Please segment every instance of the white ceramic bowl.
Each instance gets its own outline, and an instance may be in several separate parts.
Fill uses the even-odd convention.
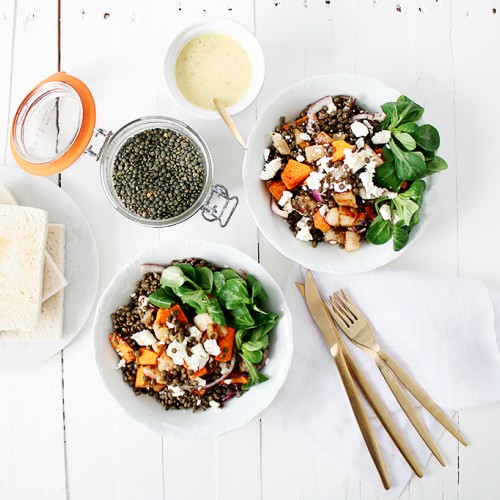
[[[248,149],[245,154],[242,174],[248,205],[258,227],[273,246],[288,258],[312,270],[337,274],[344,274],[369,271],[384,265],[400,256],[423,232],[430,214],[436,202],[436,175],[426,179],[427,187],[420,215],[420,223],[412,230],[409,243],[399,252],[393,251],[392,240],[385,244],[377,246],[364,242],[358,251],[348,253],[336,247],[321,243],[316,248],[295,238],[285,220],[271,212],[269,191],[264,183],[258,177],[264,163],[263,152],[271,143],[270,135],[279,123],[279,118],[284,115],[289,122],[296,117],[306,106],[324,96],[345,94],[354,96],[369,110],[378,111],[384,102],[396,100],[402,93],[374,79],[359,75],[345,74],[335,74],[310,78],[287,89],[277,98],[261,116],[252,129],[248,142]]]
[[[114,277],[102,295],[97,308],[93,328],[94,349],[97,366],[106,388],[128,415],[153,431],[174,437],[190,439],[213,438],[238,428],[246,424],[259,414],[272,402],[285,380],[290,365],[293,349],[292,322],[290,312],[280,288],[263,267],[243,252],[225,245],[198,240],[190,240],[167,243],[142,253],[126,264]],[[239,270],[243,270],[257,278],[262,284],[268,295],[266,309],[279,314],[280,318],[276,326],[270,335],[270,354],[269,361],[262,372],[270,377],[268,381],[253,387],[240,398],[231,400],[221,410],[209,409],[207,411],[194,413],[190,410],[173,410],[165,411],[164,407],[148,395],[135,396],[134,391],[122,380],[122,371],[114,369],[119,359],[109,343],[108,335],[112,330],[111,314],[121,305],[129,302],[131,293],[141,276],[139,269],[140,263],[168,263],[174,259],[190,258],[188,257],[201,257],[219,266],[226,266]]]
[[[234,38],[241,44],[248,54],[251,60],[253,69],[252,81],[246,95],[236,104],[228,108],[230,114],[235,115],[247,108],[256,98],[262,87],[265,74],[265,59],[261,48],[255,37],[247,28],[236,22],[226,19],[212,18],[193,25],[185,29],[173,40],[168,49],[163,63],[162,70],[166,87],[175,101],[191,114],[199,118],[212,120],[220,119],[219,113],[196,106],[187,100],[178,88],[175,77],[175,65],[180,52],[189,41],[195,37],[208,33],[220,33]]]

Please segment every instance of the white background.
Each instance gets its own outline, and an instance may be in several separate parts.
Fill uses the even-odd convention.
[[[60,68],[86,82],[97,101],[98,126],[113,130],[137,117],[158,114],[185,120],[205,137],[215,158],[215,181],[225,184],[241,200],[233,220],[225,230],[202,221],[200,214],[176,228],[154,230],[138,227],[120,217],[108,203],[100,185],[98,165],[87,157],[62,174],[62,187],[84,210],[97,238],[102,267],[101,290],[120,266],[139,252],[162,241],[195,237],[232,244],[259,260],[281,284],[291,263],[276,253],[258,233],[245,203],[240,173],[243,152],[220,123],[208,123],[189,117],[170,100],[163,86],[160,65],[169,41],[184,25],[212,15],[236,19],[256,33],[266,55],[267,77],[258,101],[235,119],[244,136],[248,134],[255,119],[280,91],[308,76],[336,72],[351,72],[376,77],[426,106],[426,119],[441,130],[441,152],[451,167],[442,177],[438,207],[423,237],[393,265],[411,269],[442,272],[483,279],[492,290],[500,291],[497,185],[500,181],[498,144],[500,71],[500,2],[493,1],[451,0],[390,1],[384,0],[219,0],[149,1],[125,0],[2,0],[0,4],[0,164],[14,165],[8,146],[8,126],[19,102],[34,85]],[[221,438],[203,442],[181,442],[154,434],[127,418],[106,393],[94,366],[89,320],[78,339],[60,354],[32,369],[25,370],[20,356],[18,372],[0,373],[0,499],[260,499],[300,499],[387,498],[387,494],[352,478],[340,476],[313,453],[279,430],[257,420],[242,429]],[[425,478],[412,480],[402,499],[495,499],[500,497],[500,404],[459,413],[460,427],[473,444],[464,450],[448,435],[439,442],[449,465],[443,470],[434,460],[425,466]]]

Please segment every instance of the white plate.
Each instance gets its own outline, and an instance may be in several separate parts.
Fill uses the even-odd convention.
[[[272,401],[284,383],[290,365],[293,348],[292,323],[290,312],[280,288],[263,267],[243,252],[225,245],[199,240],[190,240],[167,243],[142,253],[125,265],[114,277],[100,299],[95,316],[93,331],[95,355],[98,368],[106,388],[118,403],[129,416],[153,431],[175,437],[189,439],[203,439],[216,437],[245,425],[264,410]],[[268,299],[265,305],[266,309],[279,314],[280,318],[276,326],[270,335],[270,354],[269,361],[262,372],[270,377],[268,381],[253,387],[240,398],[230,400],[223,409],[208,409],[207,411],[194,413],[190,410],[173,410],[165,411],[164,407],[148,395],[136,396],[130,386],[123,381],[121,370],[114,369],[119,359],[109,343],[108,335],[112,330],[111,314],[122,304],[128,303],[137,281],[142,277],[138,267],[142,263],[167,264],[174,259],[180,259],[199,256],[221,267],[226,266],[237,270],[243,270],[257,278],[262,284],[268,295]]]
[[[270,195],[265,183],[258,178],[264,163],[263,152],[271,143],[270,135],[278,124],[280,116],[285,116],[287,121],[291,121],[309,104],[324,96],[345,94],[355,96],[362,105],[370,111],[379,111],[381,105],[388,101],[394,101],[400,96],[400,92],[374,79],[359,75],[341,74],[313,77],[285,90],[261,116],[254,126],[248,141],[248,150],[245,154],[242,174],[247,201],[251,212],[259,228],[272,245],[285,256],[309,269],[324,272],[343,274],[368,271],[384,265],[400,256],[421,234],[435,205],[437,197],[436,175],[425,179],[427,186],[420,215],[420,223],[412,231],[409,242],[403,250],[395,252],[392,247],[392,240],[383,245],[377,246],[364,242],[358,251],[349,253],[323,243],[314,248],[309,244],[294,238],[287,222],[270,211]]]
[[[49,223],[63,223],[66,229],[65,274],[68,284],[64,291],[64,336],[59,340],[47,342],[22,342],[0,343],[0,370],[22,369],[32,366],[49,358],[67,346],[77,335],[84,325],[93,307],[97,295],[99,276],[99,264],[97,248],[92,231],[80,208],[62,189],[52,182],[44,178],[32,176],[17,167],[0,167],[0,180],[12,193],[20,205],[43,209],[48,212]]]

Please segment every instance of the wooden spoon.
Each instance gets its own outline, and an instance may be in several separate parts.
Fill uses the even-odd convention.
[[[227,110],[227,109],[222,103],[218,97],[213,99],[214,104],[222,118],[230,130],[233,135],[241,146],[246,150],[248,149],[246,142],[245,142],[235,124]]]

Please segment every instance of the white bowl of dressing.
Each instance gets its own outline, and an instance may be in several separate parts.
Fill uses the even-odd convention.
[[[213,103],[213,98],[218,97],[227,108],[231,115],[238,114],[249,106],[255,99],[261,90],[265,73],[265,60],[262,50],[255,37],[248,29],[238,23],[225,19],[212,18],[190,26],[177,35],[168,48],[162,67],[162,71],[167,88],[174,100],[191,114],[199,118],[212,120],[221,118]]]

